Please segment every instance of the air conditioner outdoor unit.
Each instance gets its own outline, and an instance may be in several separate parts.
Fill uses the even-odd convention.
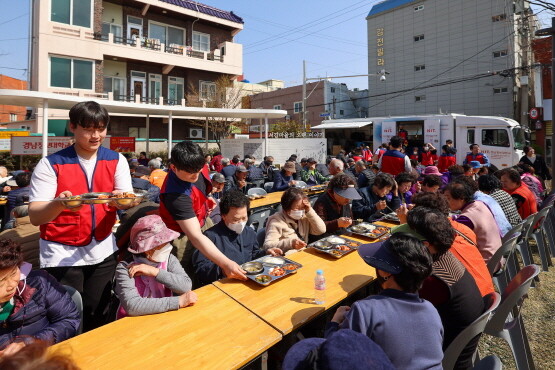
[[[203,129],[191,128],[189,132],[189,137],[192,138],[203,138]]]

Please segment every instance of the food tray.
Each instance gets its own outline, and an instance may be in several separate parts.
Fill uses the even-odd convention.
[[[373,239],[377,239],[390,232],[390,228],[385,226],[375,224],[371,223],[363,222],[356,225],[352,226],[346,229],[353,234],[362,236]],[[362,230],[366,228],[366,231]],[[374,232],[379,231],[381,232]]]
[[[392,212],[387,214],[381,219],[389,222],[400,223],[400,220],[396,213]]]
[[[247,197],[251,200],[261,199],[266,197],[266,195],[256,194],[247,195],[249,196]]]
[[[86,193],[68,198],[56,198],[52,201],[61,201],[65,207],[70,209],[79,207],[84,204],[105,204],[109,203],[121,205],[138,205],[148,193],[146,192],[126,192],[117,197],[111,193],[105,192]]]
[[[340,258],[347,254],[357,250],[362,243],[347,238],[334,236],[332,236],[322,239],[308,245],[308,247],[312,248],[320,252],[328,254],[336,258]]]
[[[248,273],[247,276],[249,279],[262,286],[266,286],[270,284],[275,281],[287,276],[295,273],[303,266],[298,263],[283,257],[264,256],[255,260],[250,262],[260,262],[263,268],[262,271],[255,273]],[[277,276],[271,275],[275,268],[283,268],[283,275]],[[263,282],[257,280],[260,276],[265,276],[269,277],[269,281]],[[291,266],[291,265],[295,266],[295,269],[288,270],[285,266]]]

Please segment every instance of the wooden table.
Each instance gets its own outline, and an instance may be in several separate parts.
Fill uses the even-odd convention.
[[[70,353],[77,365],[83,369],[160,369],[181,368],[226,369],[239,368],[255,358],[282,339],[282,335],[211,284],[196,290],[200,300],[196,305],[162,314],[136,317],[127,317],[53,346],[52,349]]]
[[[263,198],[252,200],[250,202],[250,208],[253,209],[262,207],[271,206],[275,205],[281,202],[281,198],[284,192],[285,191],[275,192],[269,193]],[[306,195],[310,198],[314,195],[318,195],[324,192],[324,190],[317,191],[311,192]]]
[[[265,287],[259,285],[251,281],[243,282],[229,279],[225,279],[215,282],[214,285],[261,318],[284,335],[293,331],[369,283],[375,278],[375,270],[367,264],[354,252],[339,259],[309,249],[292,254],[287,257],[304,265],[296,274],[290,275]],[[313,303],[314,287],[314,279],[317,269],[323,269],[326,280],[326,301],[324,305],[317,305]]]

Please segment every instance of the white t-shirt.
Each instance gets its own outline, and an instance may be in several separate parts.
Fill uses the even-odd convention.
[[[79,247],[69,246],[54,242],[40,239],[40,268],[55,267],[81,266],[98,264],[109,256],[117,251],[117,247],[114,236],[112,234],[99,243],[94,237],[89,245]],[[29,198],[30,202],[37,201],[50,201],[56,197],[57,185],[57,177],[47,158],[42,158],[33,172],[30,187],[31,188]],[[115,177],[115,190],[128,191],[132,191],[131,177],[128,164],[124,156],[119,153],[119,161],[116,168]],[[88,160],[78,157],[80,163],[85,170],[89,185],[92,186],[92,176],[96,163],[96,157],[92,158]]]

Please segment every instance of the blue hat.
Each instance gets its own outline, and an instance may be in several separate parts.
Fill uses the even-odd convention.
[[[331,335],[328,339],[316,338],[305,339],[297,343],[291,347],[284,358],[283,367],[284,370],[298,370],[310,368],[325,369],[333,370],[340,369],[347,369],[356,370],[368,369],[385,370],[394,369],[394,367],[384,351],[373,341],[365,335],[349,329],[341,329]]]
[[[403,268],[398,259],[393,253],[389,247],[391,242],[390,243],[389,239],[383,242],[378,242],[362,245],[359,248],[358,253],[367,264],[380,270],[394,274],[399,274],[403,269]]]
[[[478,161],[470,161],[469,165],[474,169],[482,168],[484,166]]]

